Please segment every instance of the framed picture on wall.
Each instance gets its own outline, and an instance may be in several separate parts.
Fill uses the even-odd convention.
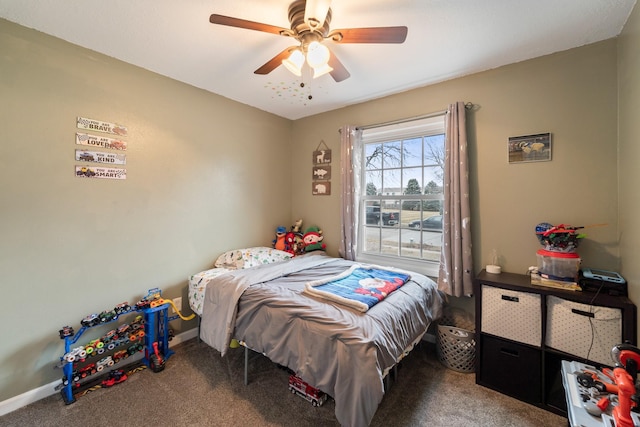
[[[331,166],[327,165],[325,166],[314,166],[312,169],[312,180],[330,180],[331,178]]]
[[[327,148],[321,150],[319,146],[317,151],[313,151],[313,164],[316,165],[328,164],[332,162],[331,155],[331,150]]]
[[[331,182],[329,181],[315,181],[317,182],[312,182],[312,195],[330,195],[331,193]]]
[[[509,163],[535,162],[544,161],[550,161],[552,153],[551,133],[541,133],[532,135],[509,137],[508,146]]]

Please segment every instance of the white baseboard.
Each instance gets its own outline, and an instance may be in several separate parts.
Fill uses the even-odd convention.
[[[55,388],[60,383],[60,379],[53,382],[0,402],[0,416],[7,414],[27,405],[60,392],[55,390]],[[169,346],[171,347],[186,341],[197,337],[198,333],[198,328],[193,328],[177,335],[170,341]]]
[[[172,347],[181,343],[197,337],[198,335],[198,329],[197,327],[183,332],[177,335],[169,342],[169,346]]]

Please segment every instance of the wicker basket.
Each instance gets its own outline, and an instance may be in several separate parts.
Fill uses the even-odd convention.
[[[472,315],[461,309],[446,307],[444,313],[438,324],[437,345],[437,350],[438,358],[443,365],[450,369],[460,372],[467,373],[475,372],[475,323]]]

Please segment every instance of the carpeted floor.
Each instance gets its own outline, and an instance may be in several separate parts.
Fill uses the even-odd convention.
[[[231,350],[225,358],[205,344],[194,339],[173,347],[175,354],[168,360],[164,371],[155,373],[148,369],[133,374],[124,382],[113,387],[89,392],[70,405],[65,405],[59,393],[0,417],[0,426],[13,427],[34,426],[89,427],[142,425],[165,426],[228,426],[238,424],[252,426],[338,426],[334,413],[334,403],[331,399],[321,407],[317,407],[288,391],[288,373],[259,354],[252,354],[249,366],[249,386],[243,384],[244,352],[242,348]],[[456,372],[445,368],[438,362],[434,346],[423,342],[400,365],[397,379],[386,394],[372,422],[372,426],[478,426],[523,427],[532,426],[567,427],[566,419],[475,384],[475,375]]]

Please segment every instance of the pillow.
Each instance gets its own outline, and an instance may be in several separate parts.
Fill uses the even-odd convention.
[[[244,261],[242,255],[242,249],[234,250],[228,251],[219,256],[213,265],[217,268],[224,268],[232,270],[239,269],[243,269]]]
[[[214,266],[218,268],[224,268],[232,270],[239,269],[250,268],[256,266],[285,260],[293,257],[293,254],[269,247],[252,247],[250,248],[238,249],[225,252],[215,261]]]
[[[283,261],[292,258],[293,254],[283,251],[268,247],[253,247],[241,250],[242,258],[244,264],[242,268],[249,268],[260,265]]]

